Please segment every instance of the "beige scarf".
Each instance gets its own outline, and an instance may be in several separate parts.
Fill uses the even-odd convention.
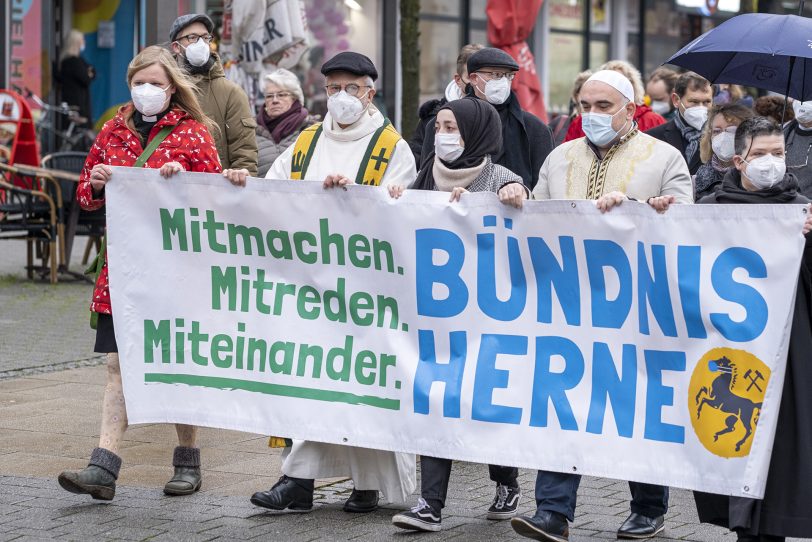
[[[454,188],[459,187],[466,188],[471,185],[482,172],[488,160],[484,157],[482,162],[477,166],[471,168],[457,169],[451,169],[445,166],[437,156],[435,155],[432,171],[436,189],[440,191],[451,192]]]

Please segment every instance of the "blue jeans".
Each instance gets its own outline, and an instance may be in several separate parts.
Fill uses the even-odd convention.
[[[539,470],[537,476],[535,491],[536,501],[538,510],[551,511],[564,515],[570,522],[574,521],[578,487],[581,479],[581,475],[543,471]],[[631,506],[631,512],[654,518],[665,515],[668,507],[668,501],[669,491],[668,487],[633,482],[629,482],[632,497]]]

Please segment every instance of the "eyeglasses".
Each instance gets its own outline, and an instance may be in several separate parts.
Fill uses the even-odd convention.
[[[210,34],[199,35],[192,33],[187,35],[183,36],[177,38],[177,41],[186,40],[192,44],[196,43],[201,38],[205,41],[203,42],[210,43],[214,37]]]
[[[807,167],[809,163],[809,156],[810,152],[812,149],[812,143],[810,143],[807,149],[806,154],[805,160],[803,164],[795,165],[793,165],[787,164],[787,169],[801,169]]]
[[[481,74],[487,74],[491,77],[489,78],[495,80],[500,80],[503,78],[507,78],[508,81],[512,81],[517,73],[513,72],[507,72],[487,71],[481,70],[474,73]]]
[[[729,126],[729,127],[723,130],[716,128],[715,127],[711,133],[711,137],[716,137],[715,136],[726,132],[735,135],[737,128],[737,126]]]
[[[372,87],[365,85],[358,85],[353,83],[349,83],[343,87],[339,84],[334,84],[326,85],[325,88],[328,96],[332,96],[339,93],[343,89],[349,96],[359,97],[359,93],[362,88],[370,89]]]
[[[289,92],[277,92],[275,93],[268,93],[264,96],[266,100],[270,100],[272,101],[276,99],[280,100],[284,100],[290,98],[293,94]]]

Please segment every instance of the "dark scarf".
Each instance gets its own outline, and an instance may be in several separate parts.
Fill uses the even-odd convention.
[[[507,100],[502,104],[495,105],[491,104],[498,112],[502,125],[502,138],[504,145],[499,151],[492,156],[493,162],[503,166],[521,177],[526,186],[530,186],[538,173],[531,171],[529,137],[524,122],[523,111],[515,93],[511,91]],[[469,82],[466,87],[466,96],[476,97],[475,90]]]
[[[269,117],[264,106],[261,109],[256,119],[258,123],[266,128],[271,134],[272,138],[277,145],[282,140],[298,130],[302,123],[307,117],[309,113],[297,99],[293,103],[290,108],[279,116],[273,119]]]
[[[145,147],[150,133],[152,129],[171,109],[171,103],[170,106],[162,112],[158,113],[155,121],[146,121],[143,116],[139,111],[135,110],[132,118],[134,126],[140,138],[143,147]]]
[[[530,159],[529,137],[524,123],[523,112],[517,96],[512,90],[509,97],[505,103],[494,106],[499,114],[502,125],[502,139],[504,143],[501,149],[492,157],[494,162],[500,164],[521,177],[527,186],[531,186],[532,181],[539,172],[531,172]]]
[[[447,109],[453,113],[464,145],[464,151],[456,160],[449,162],[441,160],[442,164],[451,169],[468,169],[481,165],[483,160],[487,156],[492,156],[502,148],[502,132],[498,112],[487,102],[471,96],[446,103],[440,110]],[[434,190],[436,185],[433,177],[434,151],[425,161],[414,185],[415,189]]]
[[[726,167],[722,166],[715,154],[714,154],[709,162],[698,169],[695,178],[695,193],[699,193],[707,191],[713,185],[721,181],[725,175],[732,167]]]
[[[682,137],[688,142],[686,146],[685,153],[686,162],[689,164],[692,162],[693,158],[699,149],[699,145],[702,134],[702,131],[695,128],[687,123],[679,112],[678,112],[674,119],[676,126],[681,132]]]
[[[798,181],[793,174],[787,173],[782,181],[770,188],[753,191],[746,190],[741,184],[741,174],[736,168],[732,168],[725,176],[720,187],[714,195],[715,197],[713,203],[727,204],[748,203],[763,204],[780,203],[790,203],[798,199]]]
[[[185,71],[191,75],[203,75],[208,74],[211,69],[216,61],[217,60],[215,56],[211,55],[206,63],[201,66],[195,66],[189,63],[185,56],[183,55],[182,66]]]

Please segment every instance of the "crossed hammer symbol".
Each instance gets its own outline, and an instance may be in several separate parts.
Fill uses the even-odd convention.
[[[763,392],[763,391],[758,384],[758,380],[764,380],[764,377],[758,370],[754,371],[751,369],[749,369],[745,372],[744,377],[751,381],[748,386],[746,391],[750,391],[751,388],[755,386],[759,392]],[[751,376],[754,372],[755,376]]]

